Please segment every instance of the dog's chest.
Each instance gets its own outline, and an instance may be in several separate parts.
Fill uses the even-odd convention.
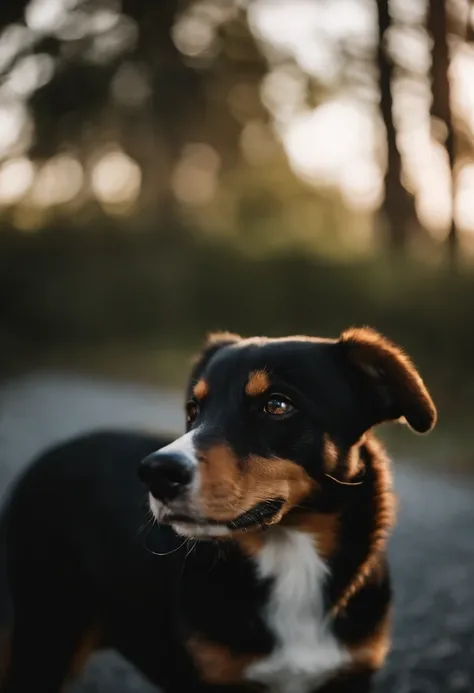
[[[299,531],[282,529],[272,534],[256,560],[260,577],[273,579],[273,584],[265,612],[266,625],[274,635],[277,644],[269,656],[250,665],[245,672],[246,679],[265,684],[272,693],[310,693],[327,680],[332,674],[349,661],[349,654],[336,642],[324,613],[323,588],[328,569],[315,550],[312,537]]]

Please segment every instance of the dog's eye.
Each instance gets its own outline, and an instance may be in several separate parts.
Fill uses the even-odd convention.
[[[276,394],[272,394],[266,401],[263,408],[266,413],[272,416],[278,417],[279,416],[283,416],[290,413],[290,412],[294,411],[295,407],[291,401],[286,397],[282,395]]]
[[[188,426],[194,423],[199,413],[199,407],[198,403],[191,399],[186,405],[186,419]]]

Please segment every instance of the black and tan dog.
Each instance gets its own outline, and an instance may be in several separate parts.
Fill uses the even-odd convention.
[[[113,646],[167,693],[233,693],[256,690],[271,693],[361,693],[369,690],[373,673],[383,664],[389,645],[391,595],[385,553],[386,538],[395,520],[389,461],[371,432],[376,423],[401,419],[417,432],[430,431],[437,417],[434,405],[416,369],[400,349],[370,329],[350,329],[336,341],[303,337],[242,339],[229,333],[211,337],[192,373],[187,402],[187,433],[170,444],[149,435],[120,432],[98,433],[71,441],[43,455],[21,480],[10,502],[8,532],[8,570],[15,612],[11,660],[5,683],[7,693],[55,693],[77,672],[90,650]],[[148,510],[159,522],[140,532]],[[148,489],[149,509],[144,509]]]

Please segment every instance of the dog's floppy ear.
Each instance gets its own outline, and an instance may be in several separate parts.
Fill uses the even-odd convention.
[[[344,352],[344,359],[348,361],[356,382],[367,391],[371,412],[376,420],[372,424],[403,418],[414,431],[425,434],[435,426],[437,415],[436,408],[416,368],[402,349],[371,328],[350,328],[341,334],[339,342]]]
[[[190,376],[188,388],[188,399],[194,386],[211,358],[222,348],[236,343],[242,339],[239,335],[229,332],[219,332],[209,334],[199,355],[194,360]]]

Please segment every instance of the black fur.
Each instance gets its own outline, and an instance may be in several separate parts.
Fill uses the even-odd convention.
[[[258,578],[253,561],[237,540],[199,541],[178,537],[170,526],[152,523],[147,505],[147,490],[137,477],[138,462],[169,442],[158,437],[134,432],[113,431],[95,433],[72,440],[44,454],[28,471],[15,489],[8,517],[7,555],[8,575],[15,607],[12,655],[4,693],[57,693],[70,673],[71,662],[86,633],[93,628],[100,634],[100,646],[113,646],[167,693],[227,693],[254,690],[243,685],[207,685],[201,678],[185,645],[194,634],[227,647],[234,655],[269,654],[276,642],[261,614],[272,584]],[[340,513],[340,532],[337,548],[329,559],[330,575],[324,594],[328,611],[337,604],[374,550],[374,538],[380,523],[377,506],[380,488],[379,466],[385,464],[377,446],[360,438],[371,425],[372,409],[362,406],[358,379],[348,375],[338,341],[285,341],[238,343],[237,348],[224,341],[195,366],[187,397],[192,397],[192,384],[205,375],[210,394],[202,401],[198,419],[190,427],[202,425],[196,443],[203,451],[224,440],[242,464],[247,464],[251,454],[266,458],[285,458],[304,469],[317,486],[299,507],[289,508],[282,521],[298,521],[298,513]],[[334,616],[333,631],[341,642],[352,647],[374,633],[386,617],[390,604],[390,584],[383,547],[378,546],[360,586]],[[249,398],[244,391],[250,372],[263,368],[269,375],[272,390],[292,398],[296,413],[281,420],[266,416],[262,409],[268,393]],[[341,451],[357,447],[359,466],[355,475],[344,480],[325,476],[324,439],[328,434]],[[372,671],[368,667],[341,675],[318,690],[325,693],[364,693],[369,690]]]

